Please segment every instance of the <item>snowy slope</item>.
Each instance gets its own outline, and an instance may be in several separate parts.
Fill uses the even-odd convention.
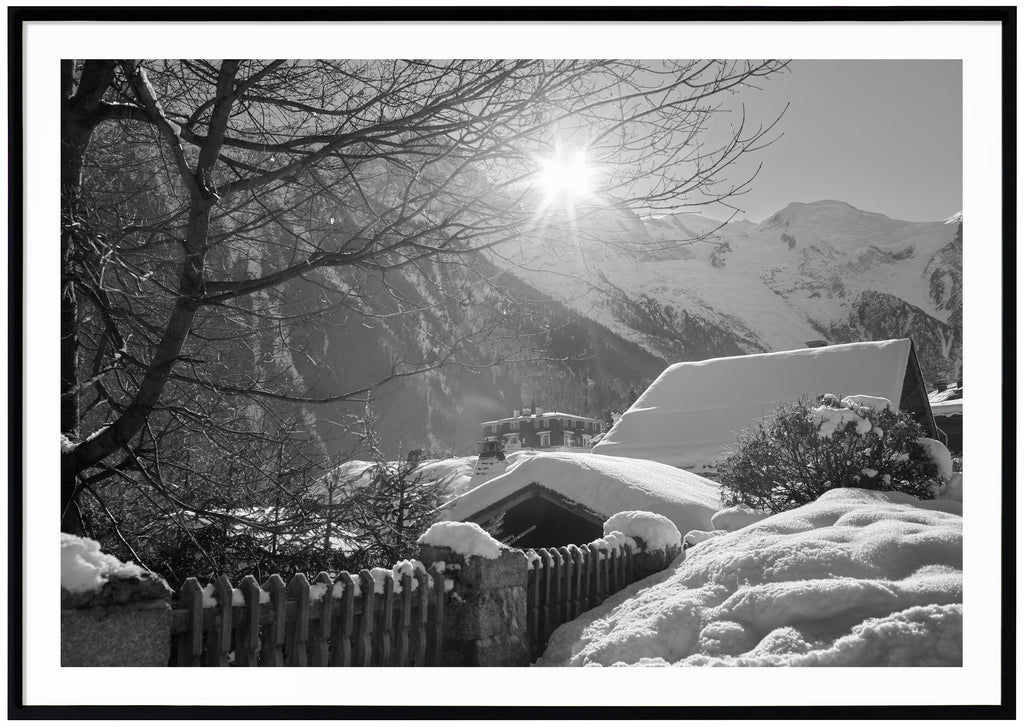
[[[655,462],[589,454],[564,452],[560,453],[516,453],[505,473],[465,493],[444,506],[437,519],[462,521],[507,496],[533,483],[538,483],[607,518],[622,511],[643,510],[665,516],[681,531],[710,528],[711,518],[720,507],[718,484],[697,475]]]
[[[960,250],[955,222],[902,222],[830,199],[811,203],[793,203],[758,224],[745,220],[724,224],[690,213],[644,220],[621,210],[607,210],[580,217],[571,235],[544,229],[532,231],[530,242],[520,241],[505,250],[509,259],[525,262],[515,274],[573,309],[670,362],[704,358],[728,353],[783,350],[799,347],[807,340],[825,338],[835,343],[866,339],[914,336],[927,375],[959,368],[959,328]]]
[[[690,549],[667,570],[633,585],[555,632],[539,664],[545,666],[625,665],[730,666],[957,666],[962,664],[962,524],[959,502],[918,500],[903,494],[838,488],[827,493],[813,503],[705,541]]]

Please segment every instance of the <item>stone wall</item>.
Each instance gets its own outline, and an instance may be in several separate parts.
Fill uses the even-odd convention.
[[[150,574],[139,577],[112,579],[96,590],[78,594],[61,589],[61,666],[167,666],[170,658],[171,592],[164,580]]]
[[[427,566],[442,560],[446,565],[448,577],[454,582],[446,601],[441,666],[528,666],[530,662],[526,623],[527,558],[521,550],[503,549],[498,558],[490,559],[474,556],[466,557],[447,548],[422,546],[419,559]]]

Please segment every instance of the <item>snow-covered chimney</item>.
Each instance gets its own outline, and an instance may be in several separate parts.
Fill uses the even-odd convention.
[[[947,382],[944,378],[940,378],[936,380],[935,386],[937,391],[945,391],[947,387]]]
[[[519,409],[513,409],[512,413],[512,417],[515,418],[519,417]]]

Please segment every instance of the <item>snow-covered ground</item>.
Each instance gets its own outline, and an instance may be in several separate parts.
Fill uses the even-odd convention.
[[[720,508],[719,488],[716,483],[689,472],[652,461],[579,453],[518,452],[508,458],[509,466],[505,472],[446,504],[439,513],[439,520],[464,520],[517,491],[535,482],[607,518],[627,510],[643,510],[666,516],[680,532],[710,527],[711,518]]]
[[[731,666],[959,666],[962,662],[962,521],[960,503],[947,500],[921,501],[901,493],[840,489],[827,492],[815,502],[698,543],[668,569],[631,586],[555,632],[538,666],[632,665]]]

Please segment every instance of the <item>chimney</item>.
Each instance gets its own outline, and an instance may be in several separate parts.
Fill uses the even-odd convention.
[[[936,380],[935,386],[937,391],[945,391],[947,387],[947,383],[944,378],[940,378]]]
[[[513,409],[512,416],[513,417],[515,418],[519,417],[519,409]]]
[[[824,347],[828,345],[827,341],[823,340],[813,340],[804,342],[807,348],[817,348]]]
[[[957,379],[956,385],[958,389],[962,389],[963,387],[963,381],[962,377]]]

